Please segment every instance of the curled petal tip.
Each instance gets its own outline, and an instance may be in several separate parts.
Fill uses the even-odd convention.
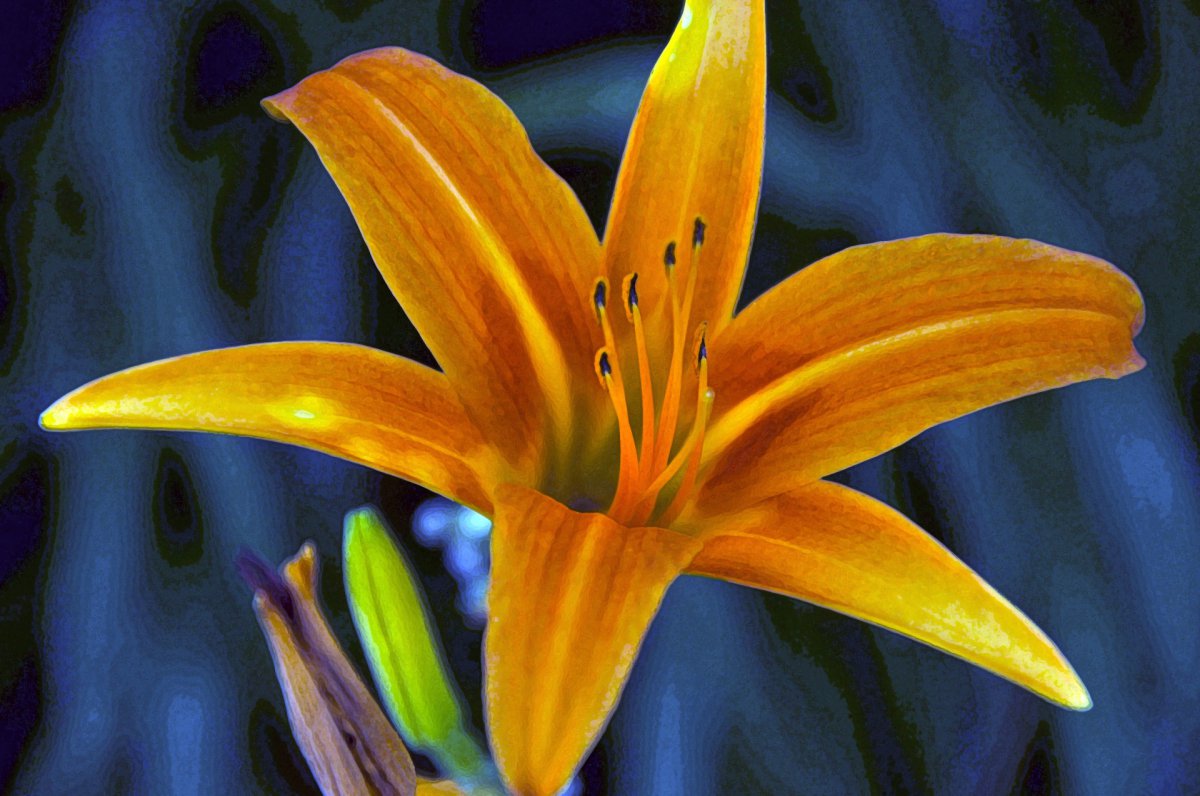
[[[297,86],[294,86],[266,97],[260,100],[260,105],[272,120],[283,123],[291,123],[288,113],[294,104]]]
[[[1103,375],[1113,379],[1119,379],[1136,373],[1144,369],[1146,365],[1145,359],[1135,352],[1125,361],[1110,370],[1110,372]]]

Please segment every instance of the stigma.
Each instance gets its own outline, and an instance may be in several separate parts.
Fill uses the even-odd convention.
[[[708,359],[707,322],[700,322],[689,337],[687,327],[691,315],[706,226],[700,217],[694,218],[690,250],[679,252],[675,241],[667,242],[663,256],[669,303],[669,319],[664,331],[670,333],[670,352],[663,389],[656,399],[646,329],[639,302],[637,271],[626,274],[621,283],[621,302],[626,321],[632,330],[632,351],[620,352],[609,313],[609,284],[603,276],[595,282],[592,298],[598,322],[603,332],[604,346],[595,354],[595,373],[610,398],[616,416],[620,451],[617,484],[607,515],[627,525],[670,524],[690,502],[700,465],[705,431],[715,395],[708,385]],[[636,358],[641,422],[640,432],[636,437],[631,421],[630,393],[626,389],[620,359],[621,352]],[[694,410],[687,434],[677,443],[684,398],[685,363],[689,363],[696,380]],[[630,342],[627,334],[623,339],[627,348]]]

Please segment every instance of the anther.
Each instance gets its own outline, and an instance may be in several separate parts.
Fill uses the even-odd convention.
[[[607,281],[602,277],[597,279],[595,287],[593,299],[595,307],[598,312],[606,308],[607,287]]]
[[[672,241],[667,244],[664,255],[664,265],[669,269],[676,265],[676,243]]]
[[[622,293],[624,297],[623,304],[627,320],[633,323],[635,311],[638,307],[638,297],[636,288],[637,278],[637,273],[631,273],[624,277],[622,285]]]
[[[706,225],[701,218],[697,216],[694,223],[693,240],[693,246],[697,248],[701,246],[704,242],[706,227]]]
[[[597,378],[605,390],[609,390],[609,381],[612,375],[612,369],[606,348],[602,348],[597,351],[594,362],[594,368]]]
[[[698,370],[704,363],[708,357],[706,338],[707,334],[707,322],[701,322],[697,328],[694,337],[693,349],[696,353],[695,366]]]

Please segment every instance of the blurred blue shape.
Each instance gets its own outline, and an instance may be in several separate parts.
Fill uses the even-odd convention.
[[[1172,479],[1169,474],[1166,459],[1151,439],[1126,433],[1117,443],[1116,455],[1130,497],[1140,503],[1139,507],[1152,511],[1152,516],[1160,522],[1171,522],[1173,496]]]
[[[467,537],[456,525],[455,532],[449,539],[444,550],[444,554],[447,567],[461,584],[485,574],[484,567],[484,555],[478,544],[478,540]]]
[[[492,524],[489,519],[471,509],[440,497],[433,497],[421,503],[414,512],[412,524],[414,535],[426,547],[441,549],[446,568],[455,579],[459,590],[455,605],[471,627],[482,627],[486,619],[486,599],[490,561],[490,532]]]
[[[440,546],[448,532],[456,521],[461,507],[451,501],[436,496],[420,504],[414,512],[412,525],[415,536],[422,544],[428,547]]]
[[[458,529],[467,539],[481,540],[487,537],[492,527],[492,522],[488,518],[465,506],[460,508],[456,520]]]
[[[166,751],[170,774],[171,793],[180,796],[206,793],[202,785],[207,779],[200,753],[204,745],[205,731],[204,707],[199,700],[187,693],[176,693],[170,699],[167,711],[166,742]]]
[[[461,587],[458,604],[459,610],[469,619],[472,626],[481,627],[486,620],[488,584],[487,576],[473,578]]]

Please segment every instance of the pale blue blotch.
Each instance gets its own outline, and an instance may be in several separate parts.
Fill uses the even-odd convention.
[[[205,721],[202,703],[191,695],[180,693],[171,698],[167,711],[166,741],[172,793],[179,795],[203,793],[201,785],[203,779],[200,753],[204,736]]]
[[[414,513],[413,524],[414,536],[427,547],[442,549],[445,566],[455,579],[459,589],[456,605],[469,624],[479,627],[486,619],[486,600],[490,562],[490,539],[491,521],[479,513],[438,496],[421,504]]]
[[[445,558],[448,569],[461,581],[479,574],[483,566],[484,561],[482,552],[476,542],[459,533],[451,536],[445,549]]]
[[[440,544],[454,520],[458,509],[455,504],[443,498],[433,498],[422,503],[414,513],[413,530],[419,541],[426,546],[435,546]]]
[[[684,759],[681,746],[682,742],[682,726],[680,705],[674,682],[669,681],[661,695],[661,707],[659,711],[656,744],[654,750],[654,762],[652,767],[653,793],[672,793],[678,789],[680,772],[683,771]]]
[[[1128,493],[1138,503],[1139,507],[1152,509],[1162,523],[1171,521],[1173,497],[1172,479],[1167,471],[1166,461],[1154,443],[1146,438],[1127,435],[1118,440],[1117,457]]]
[[[490,532],[492,524],[488,518],[467,507],[460,507],[456,518],[458,527],[461,533],[468,538],[478,540],[486,538]]]

